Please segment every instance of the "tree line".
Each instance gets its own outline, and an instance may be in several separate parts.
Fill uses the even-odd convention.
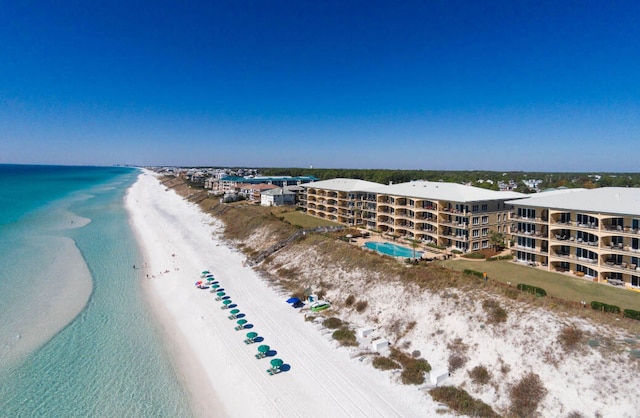
[[[522,181],[527,179],[534,180],[540,180],[539,189],[544,189],[562,187],[575,188],[618,187],[640,187],[640,173],[615,173],[533,172],[511,171],[507,172],[487,171],[453,171],[419,170],[367,169],[331,169],[309,168],[260,168],[260,174],[267,176],[313,176],[321,180],[337,178],[344,178],[359,179],[383,184],[400,183],[418,180],[438,181],[456,183],[470,183],[475,186],[495,190],[499,190],[498,182],[506,182],[513,181],[517,183],[519,192],[534,192],[534,190],[527,190]]]

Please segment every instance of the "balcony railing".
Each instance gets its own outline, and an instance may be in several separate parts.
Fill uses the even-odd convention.
[[[603,225],[603,230],[610,232],[617,232],[625,234],[637,235],[640,234],[640,229],[636,229],[628,227],[617,226]]]
[[[512,214],[511,219],[516,220],[522,220],[532,222],[547,222],[549,218],[535,217],[528,217],[515,214]]]
[[[602,266],[607,269],[619,271],[632,274],[637,274],[636,272],[640,271],[640,267],[635,264],[627,263],[628,262],[617,263],[610,261],[606,261]]]

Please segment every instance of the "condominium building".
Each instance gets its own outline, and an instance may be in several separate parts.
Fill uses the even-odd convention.
[[[465,252],[488,248],[490,244],[490,232],[497,232],[506,235],[510,231],[512,205],[504,201],[525,197],[526,195],[514,192],[499,192],[453,183],[418,181],[388,185],[352,179],[333,179],[310,183],[302,186],[306,191],[306,195],[303,199],[308,215],[314,216],[350,226],[361,226],[397,236],[421,241]]]
[[[505,202],[514,206],[512,218],[514,223],[510,232],[514,243],[513,251],[516,261],[542,267],[550,271],[569,273],[615,284],[636,288],[640,287],[640,188],[572,189],[544,192],[521,199]]]

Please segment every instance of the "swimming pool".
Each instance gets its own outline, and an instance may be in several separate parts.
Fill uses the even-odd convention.
[[[378,252],[379,253],[396,257],[401,257],[410,258],[414,257],[414,253],[413,249],[400,246],[395,244],[384,242],[374,242],[370,241],[365,243],[364,247]],[[420,257],[423,252],[415,251],[415,257]]]

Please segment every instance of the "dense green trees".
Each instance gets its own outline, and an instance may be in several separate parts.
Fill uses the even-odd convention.
[[[329,169],[307,168],[259,168],[261,175],[272,176],[284,175],[297,176],[306,176],[311,175],[323,180],[335,178],[349,178],[366,180],[383,184],[408,182],[414,180],[420,180],[439,181],[457,183],[469,183],[475,186],[498,191],[498,182],[508,182],[512,180],[518,184],[517,191],[525,193],[535,191],[524,186],[522,180],[530,179],[541,180],[540,189],[563,187],[573,188],[580,187],[586,188],[603,187],[640,187],[640,173],[565,173],[533,172],[461,171],[407,170],[375,169]]]

